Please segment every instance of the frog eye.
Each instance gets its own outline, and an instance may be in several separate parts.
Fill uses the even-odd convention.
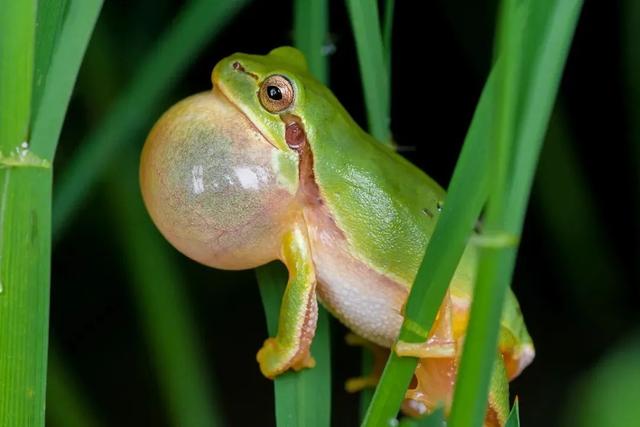
[[[263,82],[258,93],[261,104],[266,110],[272,113],[278,113],[283,111],[290,107],[294,100],[294,90],[290,81],[285,77],[281,75],[272,75]]]

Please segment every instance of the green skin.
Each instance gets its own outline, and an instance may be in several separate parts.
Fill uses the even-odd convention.
[[[289,369],[299,369],[314,366],[309,349],[314,334],[318,298],[337,317],[364,338],[384,347],[393,347],[402,318],[403,306],[438,218],[446,194],[436,182],[390,148],[378,142],[356,124],[329,89],[310,76],[303,55],[295,49],[283,46],[265,55],[235,54],[220,61],[212,72],[214,91],[186,99],[164,114],[150,134],[141,157],[141,186],[147,207],[162,233],[181,251],[200,262],[218,268],[237,269],[252,268],[278,258],[287,265],[290,275],[282,305],[278,335],[267,340],[257,356],[263,374],[271,378]],[[402,355],[420,357],[426,367],[429,359],[450,360],[455,365],[464,335],[475,273],[476,249],[470,244],[461,261],[440,314],[440,327],[424,334],[425,344],[396,343],[394,350]],[[533,359],[533,348],[515,296],[509,291],[501,325],[498,365],[492,380],[489,409],[494,411],[495,426],[503,423],[508,407],[507,379],[516,376]],[[233,168],[210,179],[230,183],[249,169],[259,171],[248,185],[246,180],[216,192],[206,201],[199,192],[179,187],[203,174],[200,162]],[[266,78],[276,75],[284,76],[291,84],[294,98],[284,111],[270,112],[257,95]],[[293,123],[303,132],[303,147],[292,147],[285,128]],[[191,227],[202,218],[190,218],[194,211],[207,219],[206,226]],[[228,147],[242,138],[240,151]],[[184,152],[199,152],[196,162]],[[421,390],[439,396],[442,391]]]

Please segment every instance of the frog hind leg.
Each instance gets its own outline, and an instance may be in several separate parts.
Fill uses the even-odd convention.
[[[276,337],[268,338],[258,352],[256,357],[263,375],[269,378],[273,378],[289,369],[298,370],[315,366],[315,362],[310,353],[310,347],[315,333],[318,311],[316,292],[316,277],[306,230],[303,224],[294,224],[293,228],[284,235],[281,248],[281,258],[289,272],[289,280],[282,300]]]
[[[398,355],[403,356],[420,357],[412,383],[406,394],[402,409],[405,414],[416,417],[430,413],[440,407],[444,407],[446,414],[450,411],[461,352],[461,337],[454,336],[452,317],[454,316],[451,299],[448,293],[440,309],[431,333],[426,342],[417,344],[400,342],[396,344],[395,350]],[[502,355],[498,354],[491,378],[487,412],[484,425],[488,427],[503,427],[508,413],[508,380]]]
[[[457,369],[457,343],[453,336],[451,298],[448,292],[439,311],[428,339],[422,343],[397,342],[394,349],[397,354],[402,357],[418,357],[419,361],[410,388],[406,393],[402,408],[403,413],[411,416],[418,417],[433,412],[436,408],[444,407],[447,414],[450,408]]]

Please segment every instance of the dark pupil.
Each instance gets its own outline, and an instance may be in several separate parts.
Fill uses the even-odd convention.
[[[278,87],[274,86],[268,86],[267,89],[267,93],[269,97],[273,100],[280,100],[282,99],[282,95],[281,91]]]

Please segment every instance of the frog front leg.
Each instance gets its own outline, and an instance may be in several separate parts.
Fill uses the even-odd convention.
[[[315,333],[318,311],[316,292],[316,277],[309,244],[306,228],[302,222],[295,225],[292,229],[284,234],[281,246],[281,259],[287,268],[289,273],[288,283],[281,304],[277,335],[266,340],[262,348],[258,351],[257,356],[261,371],[267,378],[273,378],[289,369],[298,370],[312,367],[316,364],[310,353],[310,347]]]

